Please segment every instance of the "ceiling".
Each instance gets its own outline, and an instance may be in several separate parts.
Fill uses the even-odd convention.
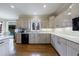
[[[0,3],[0,18],[9,19],[19,19],[17,18],[21,15],[56,15],[60,13],[68,8],[70,4],[66,3]],[[11,8],[11,5],[15,6],[15,8]],[[43,7],[43,5],[46,5],[46,8]]]

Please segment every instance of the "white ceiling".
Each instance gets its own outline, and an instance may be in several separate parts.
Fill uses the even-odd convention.
[[[34,15],[34,13],[38,13],[36,15],[51,15],[51,14],[55,14],[56,13],[56,14],[58,13],[61,12],[61,9],[62,11],[68,8],[67,8],[70,4],[68,4],[66,3],[65,5],[64,3],[48,3],[46,4],[46,3],[36,3],[34,4],[34,3],[13,3],[13,4],[12,3],[0,3],[0,18],[4,18],[4,19],[17,19],[19,17],[19,15]],[[10,5],[14,5],[16,7],[14,8],[13,9],[10,7]],[[46,8],[43,8],[43,6],[45,4],[47,7]],[[62,9],[64,9],[62,10]],[[63,6],[64,6],[64,7]]]

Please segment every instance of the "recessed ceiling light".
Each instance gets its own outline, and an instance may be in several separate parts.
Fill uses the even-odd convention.
[[[68,7],[71,8],[72,8],[72,4],[71,6]]]
[[[15,6],[14,5],[10,5],[11,8],[15,8]]]
[[[69,12],[68,15],[71,15],[71,12]]]
[[[48,6],[44,5],[42,6],[45,8]]]

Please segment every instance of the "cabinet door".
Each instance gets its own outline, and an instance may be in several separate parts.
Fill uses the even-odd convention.
[[[41,43],[50,43],[50,35],[48,34],[39,34],[37,40],[38,38],[38,42]]]
[[[35,43],[35,34],[29,34],[29,43]]]
[[[39,41],[39,37],[40,37],[38,33],[33,34],[35,35],[35,39],[34,37],[35,42],[33,43],[38,43],[36,44],[41,43]]]
[[[67,46],[67,56],[79,56],[79,51],[76,50],[71,47]]]
[[[5,40],[2,42],[0,42],[0,56],[8,56],[9,54],[9,47],[8,43],[9,43],[7,39],[3,39]]]
[[[51,43],[54,48],[55,46],[55,35],[51,35]]]
[[[16,43],[21,43],[21,33],[17,33],[14,35],[16,35],[15,40],[16,38]]]
[[[50,43],[50,34],[45,34],[46,38],[45,36],[46,42],[46,43]]]
[[[63,44],[62,43],[60,40],[61,38],[57,36],[54,38],[56,38],[55,41],[55,47],[59,54],[63,56],[66,56],[67,54],[67,46]]]
[[[45,34],[39,34],[40,38],[39,36],[39,43],[46,43],[46,38]]]

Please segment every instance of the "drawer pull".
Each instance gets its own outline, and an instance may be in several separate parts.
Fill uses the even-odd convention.
[[[57,40],[58,44],[62,44],[58,41]]]
[[[0,42],[0,44],[3,44],[5,42]]]

